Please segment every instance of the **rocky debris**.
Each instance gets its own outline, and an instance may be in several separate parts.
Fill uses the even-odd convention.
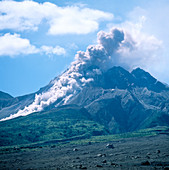
[[[160,167],[165,168],[163,167],[168,168],[169,168],[169,162],[157,161],[153,161],[152,160],[151,165],[156,167]]]
[[[136,156],[134,157],[135,159],[142,158],[140,156]]]
[[[83,152],[85,153],[81,153],[84,155],[89,154],[89,152]]]
[[[133,160],[135,159],[142,158],[139,156],[131,156],[132,161]],[[131,157],[129,156],[124,157],[126,158]]]
[[[106,157],[106,154],[103,154],[102,157]]]
[[[68,145],[58,146],[51,151],[50,145],[41,149],[36,150],[36,152],[29,150],[26,152],[4,153],[4,149],[0,153],[0,169],[31,169],[57,169],[57,166],[61,170],[67,170],[71,169],[82,170],[82,169],[99,170],[127,169],[164,169],[169,167],[169,152],[168,154],[169,147],[168,143],[169,139],[169,136],[165,135],[158,136],[146,137],[130,139],[125,139],[126,142],[122,143],[113,143],[115,145],[115,149],[107,149],[106,146],[107,143],[111,143],[113,141],[101,143],[92,143],[92,145]],[[78,152],[73,152],[74,147],[78,149]],[[161,150],[160,154],[156,154],[157,149]],[[83,155],[84,152],[88,152],[90,154]],[[96,167],[96,165],[100,165],[104,167]],[[139,155],[141,158],[136,159]],[[146,161],[149,161],[148,166],[146,162]],[[98,158],[97,154],[101,154]],[[157,148],[157,143],[160,145]],[[148,155],[150,159],[146,158]],[[152,154],[147,154],[149,152]]]
[[[87,167],[82,167],[79,169],[87,169]]]
[[[97,154],[97,157],[106,157],[106,154]]]
[[[112,144],[108,144],[107,143],[106,148],[114,149],[114,145]]]
[[[112,162],[111,165],[115,167],[118,167],[118,164]]]
[[[87,167],[82,165],[79,165],[79,169],[87,169]]]
[[[161,151],[160,150],[156,150],[156,152],[158,155]]]
[[[149,166],[150,164],[150,162],[148,161],[144,161],[140,163],[142,164],[141,165]]]
[[[101,154],[97,154],[97,157],[102,157],[104,155]]]
[[[131,156],[126,155],[128,156],[125,156],[125,159],[129,158]]]
[[[107,163],[107,161],[105,160],[103,160],[102,163]]]
[[[101,168],[104,166],[98,164],[98,165],[95,166]]]
[[[134,159],[136,158],[133,156],[131,156],[132,161]]]
[[[93,142],[88,142],[89,145],[93,144],[91,143]]]
[[[78,151],[78,149],[76,148],[74,148],[73,151]]]
[[[147,155],[146,158],[149,159],[150,159],[150,156]]]
[[[156,166],[163,166],[163,163],[159,162],[154,165]]]

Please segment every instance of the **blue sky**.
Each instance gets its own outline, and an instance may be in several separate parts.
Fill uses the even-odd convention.
[[[122,58],[121,64],[130,70],[138,66],[143,68],[160,80],[169,84],[169,69],[168,65],[169,61],[169,32],[168,34],[169,26],[169,1],[167,0],[119,0],[82,0],[66,1],[52,0],[50,1],[0,1],[0,82],[0,90],[8,93],[14,96],[18,96],[34,92],[46,85],[55,77],[63,72],[70,64],[79,50],[85,51],[88,45],[97,43],[97,33],[102,30],[108,32],[113,27],[117,27],[125,30],[126,32],[136,45],[134,50],[125,49],[120,51]]]

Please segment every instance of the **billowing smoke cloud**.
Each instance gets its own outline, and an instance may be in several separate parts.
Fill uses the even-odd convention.
[[[102,45],[106,51],[109,56],[110,56],[116,51],[120,44],[124,39],[124,32],[122,30],[115,28],[116,29],[111,29],[113,30],[109,33],[106,33],[102,31],[101,30],[98,34],[98,43]]]
[[[11,119],[20,116],[25,116],[34,112],[41,111],[47,106],[55,103],[57,107],[58,105],[65,104],[75,95],[80,92],[83,87],[84,86],[94,80],[95,74],[101,74],[109,68],[115,65],[128,65],[129,67],[130,58],[129,56],[127,61],[124,57],[125,52],[128,57],[130,53],[135,53],[142,45],[137,44],[132,38],[132,36],[122,30],[118,28],[113,28],[108,34],[102,31],[98,33],[98,45],[89,45],[86,51],[87,52],[79,51],[75,57],[75,61],[71,63],[71,65],[68,70],[64,72],[61,76],[55,79],[51,82],[52,84],[51,88],[46,92],[42,92],[41,94],[37,94],[33,103],[22,110],[17,111],[19,112],[2,120],[6,120]]]

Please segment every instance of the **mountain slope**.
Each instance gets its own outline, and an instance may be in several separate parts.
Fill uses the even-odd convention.
[[[118,133],[132,131],[137,130],[142,128],[146,128],[161,125],[168,126],[169,124],[168,118],[169,102],[169,90],[167,86],[158,81],[147,72],[139,68],[135,69],[131,73],[127,71],[121,67],[113,67],[104,73],[100,74],[96,74],[93,76],[93,80],[83,87],[79,92],[74,95],[68,100],[67,104],[74,104],[80,107],[85,107],[93,119],[95,121],[103,125],[107,128],[113,133]],[[0,116],[3,117],[7,113],[15,112],[15,109],[22,108],[26,105],[30,104],[34,99],[35,94],[29,95],[12,99],[13,103],[9,106],[5,108],[1,109],[1,113]],[[49,111],[57,106],[61,106],[64,104],[60,101],[64,101],[67,96],[61,98],[43,109],[46,111]],[[51,84],[40,90],[43,93],[50,88]],[[89,68],[90,72],[97,68],[93,66]]]
[[[57,77],[52,80],[48,85],[40,89],[38,92],[14,98],[1,92],[2,100],[0,104],[0,128],[3,135],[2,140],[9,136],[8,142],[11,138],[17,139],[13,134],[17,136],[19,131],[24,131],[24,138],[18,137],[26,142],[25,143],[33,141],[34,142],[43,140],[43,138],[49,140],[54,137],[55,138],[68,138],[75,135],[81,135],[74,126],[72,122],[78,119],[81,125],[88,121],[99,125],[102,129],[106,128],[111,133],[115,133],[128,132],[150,127],[161,126],[169,126],[169,87],[160,82],[147,72],[140,68],[137,68],[131,72],[128,71],[121,67],[115,65],[124,65],[119,61],[123,59],[118,55],[120,50],[126,49],[126,40],[124,31],[116,28],[113,28],[108,34],[102,31],[98,33],[98,44],[88,46],[86,50],[77,52],[75,59],[70,65],[70,67]],[[72,116],[73,113],[73,117],[67,127],[70,134],[69,136],[66,130],[63,134],[62,131],[62,124],[58,124],[61,118],[65,117],[64,121],[66,122],[66,117]],[[33,131],[34,127],[36,130],[35,134],[31,134],[25,135],[27,131],[21,127],[25,127]],[[55,125],[61,130],[55,132],[52,128],[50,122]],[[94,129],[89,122],[90,126],[89,130],[90,134],[100,134],[100,132],[90,132]],[[86,134],[87,129],[84,126],[85,132],[82,134]],[[84,115],[82,111],[84,109],[85,111],[85,120]],[[83,121],[79,120],[80,114]],[[129,68],[133,68],[132,64]],[[62,112],[58,111],[62,108]],[[31,140],[29,140],[29,136],[31,136]],[[6,130],[9,126],[9,131]],[[78,106],[76,107],[71,107],[69,106]],[[30,125],[32,121],[33,126]],[[10,131],[14,133],[9,134]],[[6,132],[8,135],[4,136]],[[64,135],[59,136],[60,133]]]
[[[147,72],[146,72],[142,69],[138,68],[134,70],[131,73],[136,79],[137,86],[140,87],[148,87],[146,88],[152,91],[159,92],[160,92],[167,89],[167,90],[169,89],[165,87],[167,86],[163,84],[153,77]]]
[[[143,70],[138,68],[130,73],[122,68],[120,67],[113,67],[103,74],[100,78],[96,78],[97,81],[91,82],[90,86],[86,87],[77,95],[69,102],[72,104],[77,104],[85,107],[95,120],[100,123],[107,127],[111,132],[115,133],[138,130],[142,128],[146,128],[161,125],[169,125],[169,117],[168,113],[169,107],[169,89],[165,85],[158,81],[148,73]]]
[[[97,34],[98,44],[94,45],[89,45],[85,51],[78,51],[75,57],[75,60],[71,63],[69,68],[64,72],[60,75],[51,81],[48,85],[41,89],[36,93],[21,97],[15,98],[5,107],[0,110],[0,117],[1,121],[12,119],[21,116],[25,116],[33,113],[52,109],[52,108],[68,104],[77,104],[85,107],[92,102],[98,98],[102,93],[95,94],[91,96],[89,88],[92,89],[97,89],[102,88],[103,92],[114,89],[125,90],[130,94],[134,101],[134,105],[141,105],[144,111],[147,109],[160,111],[167,113],[168,111],[168,94],[169,88],[165,85],[158,81],[147,72],[139,68],[135,69],[131,73],[121,67],[115,67],[115,65],[121,65],[123,64],[119,61],[123,59],[118,55],[119,50],[124,50],[126,42],[125,35],[127,33],[122,30],[117,28],[113,28],[108,34],[102,31]],[[147,96],[150,94],[154,95],[152,99]],[[87,96],[84,92],[84,88],[89,95]],[[120,103],[123,100],[118,100],[120,106],[123,108]],[[143,92],[147,90],[146,94],[145,96]],[[158,99],[157,103],[155,100],[156,96]],[[142,98],[138,97],[142,94]],[[76,101],[77,97],[79,101]],[[133,66],[129,67],[132,68]]]
[[[11,115],[12,115],[16,113],[20,110],[24,109],[25,107],[30,105],[30,104],[34,102],[35,98],[35,96],[41,93],[43,93],[47,91],[52,85],[50,82],[47,86],[40,88],[40,90],[34,93],[26,95],[13,98],[13,97],[7,100],[3,99],[1,100],[0,98],[0,103],[1,101],[3,105],[2,106],[4,107],[0,107],[0,119],[2,119]]]
[[[0,91],[0,100],[7,99],[12,99],[13,97],[7,93]]]
[[[15,113],[19,111],[18,110],[22,109],[26,106],[30,104],[34,101],[35,94],[30,94],[28,95],[22,96],[10,99],[11,100],[2,100],[2,103],[5,103],[5,106],[1,107],[0,114],[0,119],[10,116],[10,115]]]
[[[117,133],[137,130],[141,128],[145,128],[160,125],[169,125],[168,117],[169,105],[169,88],[160,82],[158,81],[147,72],[139,68],[135,69],[131,73],[121,67],[113,67],[104,72],[97,74],[93,74],[92,77],[93,81],[89,82],[73,95],[69,94],[64,97],[60,97],[54,102],[48,105],[44,109],[45,111],[49,111],[54,108],[60,106],[65,105],[63,102],[67,100],[66,104],[74,104],[80,107],[85,107],[95,121],[103,125],[107,128],[113,133]],[[15,98],[10,99],[10,105],[0,110],[0,119],[12,113],[16,113],[16,111],[30,105],[34,100],[35,96],[42,93],[43,94],[51,88],[53,84],[52,80],[47,86],[39,90],[36,94],[32,94],[21,97]],[[87,76],[89,72],[93,72],[99,67],[94,66],[87,68],[85,75]]]
[[[5,107],[10,103],[13,98],[12,96],[7,93],[5,93],[1,91],[0,92],[0,109],[4,108]]]
[[[65,141],[69,140],[87,138],[94,135],[114,134],[115,133],[132,132],[141,129],[159,126],[169,126],[169,88],[157,80],[148,73],[139,68],[131,72],[131,73],[121,67],[113,67],[102,73],[92,75],[93,80],[82,86],[78,90],[76,93],[69,93],[64,96],[62,96],[52,103],[44,107],[43,111],[33,113],[29,115],[19,117],[6,121],[0,121],[0,145],[11,145],[51,140],[60,141]],[[10,97],[8,105],[0,110],[0,116],[2,117],[6,114],[14,112],[25,107],[29,108],[33,104],[31,104],[38,95],[45,94],[54,84],[52,80],[48,85],[36,93],[15,98]],[[98,68],[94,66],[87,69],[86,72],[93,72]],[[63,101],[67,101],[65,105]]]

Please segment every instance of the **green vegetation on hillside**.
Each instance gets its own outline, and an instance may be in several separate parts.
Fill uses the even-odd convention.
[[[128,138],[142,137],[149,136],[153,136],[161,134],[167,134],[168,136],[169,132],[169,127],[165,126],[156,126],[158,127],[143,129],[136,131],[132,132],[128,132],[124,133],[109,135],[93,136],[92,137],[88,139],[84,139],[80,140],[71,141],[70,144],[86,144],[90,142],[94,143],[99,142],[108,142],[117,141]]]
[[[27,116],[14,119],[8,121],[0,122],[0,146],[7,146],[12,145],[27,144],[41,141],[58,140],[62,140],[70,138],[74,138],[78,139],[83,138],[87,138],[91,136],[104,135],[108,133],[103,126],[93,121],[88,113],[85,109],[76,107],[63,107],[55,109],[45,112],[34,113]]]
[[[21,152],[32,151],[32,150],[36,151],[42,148],[54,148],[61,145],[63,146],[76,145],[87,145],[95,143],[110,142],[115,142],[123,140],[127,138],[133,138],[134,141],[136,137],[137,138],[140,138],[141,141],[142,137],[150,137],[155,136],[161,134],[165,134],[169,135],[169,127],[165,126],[159,126],[159,127],[144,129],[138,131],[125,133],[119,134],[109,135],[91,136],[76,137],[68,138],[57,140],[56,139],[45,141],[40,141],[32,143],[23,144],[19,144],[10,146],[1,146],[0,149],[0,154],[10,153],[15,152]]]

